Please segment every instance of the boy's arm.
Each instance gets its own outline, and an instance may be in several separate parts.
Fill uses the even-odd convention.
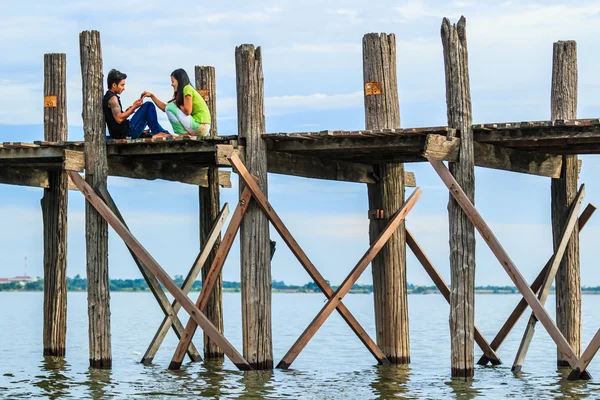
[[[113,96],[108,103],[110,109],[116,122],[120,124],[124,122],[137,108],[141,106],[143,100],[141,99],[136,100],[127,110],[123,112],[116,97]]]

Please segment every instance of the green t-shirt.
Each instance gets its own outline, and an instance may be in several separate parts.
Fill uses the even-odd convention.
[[[193,105],[191,115],[197,122],[211,124],[211,118],[209,109],[206,103],[200,94],[189,84],[183,88],[183,93],[184,97],[190,95],[192,96]]]

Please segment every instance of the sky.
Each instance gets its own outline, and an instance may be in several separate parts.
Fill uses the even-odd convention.
[[[218,134],[237,134],[234,47],[246,43],[262,46],[267,132],[291,132],[332,129],[364,129],[362,82],[362,36],[371,32],[395,33],[397,45],[397,68],[402,127],[446,126],[445,86],[440,29],[443,16],[454,22],[463,14],[466,18],[474,123],[545,120],[550,118],[550,91],[553,41],[577,40],[579,73],[578,118],[600,118],[597,39],[600,35],[600,3],[593,1],[561,2],[414,1],[278,1],[178,2],[174,8],[156,0],[122,0],[111,9],[103,2],[57,0],[52,2],[2,0],[3,15],[0,25],[0,121],[0,141],[30,141],[43,139],[43,54],[54,52],[67,54],[67,103],[70,140],[82,140],[79,32],[94,29],[101,32],[105,76],[112,67],[128,73],[127,88],[121,99],[125,108],[145,89],[166,100],[171,95],[170,74],[176,68],[185,68],[192,78],[195,65],[212,65],[216,68]],[[339,285],[368,247],[367,190],[364,184],[322,181],[270,174],[268,199],[326,280]],[[552,254],[549,178],[476,168],[476,205],[526,279],[531,282]],[[186,275],[198,252],[198,189],[190,185],[170,182],[109,178],[109,188],[133,233],[171,275]],[[23,274],[26,260],[28,275],[43,276],[43,244],[40,202],[42,189],[1,185],[0,190],[0,278]],[[406,170],[413,171],[424,194],[407,218],[407,225],[445,279],[449,282],[447,191],[428,163],[406,164]],[[84,198],[79,192],[69,193],[68,276],[85,275]],[[583,286],[600,286],[600,272],[596,264],[600,251],[594,240],[600,233],[600,217],[593,217],[581,235],[581,274]],[[304,284],[311,280],[273,229],[271,238],[279,243],[272,264],[272,278],[291,284]],[[475,280],[478,285],[513,285],[485,243],[478,237]],[[140,274],[120,238],[109,231],[110,278],[139,278]],[[594,178],[600,171],[600,157],[584,156],[580,182],[586,183],[586,202],[600,204],[600,184]],[[419,285],[433,285],[418,262],[407,249],[408,282]],[[224,280],[239,281],[239,248],[236,241],[223,270]],[[222,189],[222,203],[228,202],[233,211],[238,195],[237,176],[232,175],[233,189]],[[357,282],[371,283],[370,267]],[[168,126],[163,113],[158,116]]]

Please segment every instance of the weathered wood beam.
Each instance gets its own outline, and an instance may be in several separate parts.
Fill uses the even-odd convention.
[[[0,170],[0,183],[5,184],[36,187],[45,188],[50,188],[50,185],[48,177],[48,171],[29,168],[2,167]]]
[[[451,195],[448,202],[451,285],[450,329],[451,343],[451,377],[472,377],[474,373],[474,360],[475,254],[475,237],[473,224],[454,198]],[[468,65],[468,58],[465,17],[461,17],[457,24],[451,24],[447,17],[443,19],[441,30],[446,82],[446,95],[448,126],[461,131],[460,156],[457,162],[449,163],[450,172],[459,185],[465,190],[467,198],[473,203],[475,194],[474,169],[474,151],[472,125],[472,114]]]
[[[581,353],[581,290],[580,267],[579,234],[577,226],[572,233],[563,259],[556,277],[556,324],[571,346],[578,357]],[[576,118],[577,110],[578,73],[577,68],[577,50],[575,41],[554,42],[551,95],[551,119],[565,119]],[[567,220],[569,211],[577,196],[578,178],[578,159],[576,155],[563,156],[561,176],[551,181],[551,210],[553,241],[555,252],[558,247],[561,239],[562,229]],[[570,364],[558,350],[557,353],[557,366],[564,367]]]
[[[376,334],[377,343],[392,364],[410,364],[410,352],[407,279],[406,274],[406,244],[405,227],[402,222],[372,261],[372,271]],[[401,121],[396,68],[396,42],[394,34],[385,34],[371,33],[363,36],[362,44],[365,121],[365,129],[389,129],[400,128]],[[369,210],[381,210],[384,214],[379,218],[369,218],[369,240],[372,245],[385,228],[390,218],[404,203],[404,163],[387,163],[381,160],[374,167],[379,181],[367,185]]]
[[[566,224],[563,228],[562,234],[559,245],[556,250],[549,268],[544,278],[542,285],[538,294],[538,299],[543,306],[547,298],[550,293],[551,287],[568,244],[572,231],[577,226],[579,210],[583,201],[585,193],[585,186],[582,185],[576,198],[571,208]],[[516,373],[521,371],[522,367],[535,331],[537,320],[532,312],[526,327],[511,370]]]
[[[41,202],[43,222],[44,257],[44,306],[43,329],[43,356],[65,356],[66,348],[67,313],[67,285],[66,281],[68,180],[66,171],[35,171],[24,169],[0,168],[0,182],[5,183],[10,180],[14,183],[46,187]],[[44,54],[44,139],[51,141],[67,140],[66,77],[66,54]],[[68,167],[73,167],[72,162],[68,162]],[[82,159],[80,167],[84,167]]]
[[[267,156],[267,168],[269,173],[303,177],[315,179],[332,180],[362,183],[375,183],[380,179],[372,164],[355,163],[321,157],[314,157],[307,155],[288,153],[273,151],[268,151]],[[231,166],[228,157],[235,151],[238,156],[244,163],[244,146],[235,147],[231,145],[217,145],[217,164],[220,166]],[[405,171],[404,178],[406,187],[416,187],[416,178],[414,173]]]
[[[271,270],[269,221],[257,204],[251,203],[240,229],[242,321],[243,354],[254,369],[273,369],[273,362],[271,295],[272,287]],[[259,179],[259,184],[264,193],[268,194],[267,163],[267,147],[262,135],[266,132],[264,112],[264,83],[261,48],[248,44],[243,44],[235,49],[238,134],[241,139],[245,140],[245,160],[248,170]],[[245,186],[240,180],[239,190],[242,194]]]
[[[208,168],[194,168],[188,164],[175,161],[143,159],[130,157],[114,156],[108,156],[108,175],[113,176],[151,180],[160,179],[185,183],[204,187],[208,187]],[[218,176],[220,186],[227,188],[231,188],[230,171],[219,171]]]
[[[267,164],[268,172],[273,173],[311,178],[343,181],[352,182],[373,183],[378,182],[374,172],[374,167],[370,165],[344,162],[294,154],[271,151],[267,153]]]
[[[562,158],[561,156],[509,149],[489,144],[474,142],[474,158],[476,166],[543,176],[555,178],[560,177],[560,173],[562,165]],[[429,159],[457,162],[459,160],[460,138],[450,138],[439,135],[428,135],[426,141],[423,156]]]
[[[220,204],[219,179],[219,171],[217,167],[211,167],[207,169],[208,186],[199,188],[200,242],[201,247],[205,244],[213,224],[219,213]],[[196,88],[203,97],[206,102],[210,112],[211,120],[210,136],[215,138],[218,134],[216,107],[216,79],[215,68],[210,66],[196,66],[195,71]],[[204,311],[208,319],[222,332],[224,331],[223,320],[222,291],[222,274],[219,274]],[[222,360],[224,355],[221,349],[204,332],[204,355],[206,359]],[[221,239],[219,234],[210,257],[202,268],[202,281],[204,282],[220,245]]]
[[[112,368],[110,319],[110,297],[108,273],[108,225],[97,210],[86,202],[85,223],[86,247],[89,338],[89,359],[91,368]],[[99,31],[83,31],[80,35],[80,52],[82,76],[82,89],[83,107],[82,111],[85,146],[85,165],[86,169],[85,180],[92,188],[107,185],[107,166],[105,136],[106,129],[102,111],[103,81],[100,35]],[[69,171],[69,175],[82,179],[75,171]]]
[[[402,152],[402,151],[419,153],[419,149],[423,148],[426,135],[396,135],[398,136],[349,138],[343,136],[333,137],[327,137],[319,140],[303,138],[299,138],[295,140],[267,141],[269,151],[292,152],[328,152],[334,154],[350,154],[359,151],[367,153],[388,152]]]
[[[203,140],[205,141],[193,140],[185,141],[167,141],[160,143],[147,143],[111,144],[107,146],[107,154],[110,156],[132,156],[155,155],[182,154],[190,155],[205,155],[214,161],[215,146],[220,141]]]

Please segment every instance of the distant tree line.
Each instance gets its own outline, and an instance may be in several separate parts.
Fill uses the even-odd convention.
[[[110,291],[144,292],[149,291],[149,287],[144,279],[139,278],[137,279],[109,279]],[[272,280],[272,287],[275,291],[288,292],[301,292],[305,293],[320,292],[320,290],[314,282],[310,282],[304,285],[288,285],[283,281]],[[0,291],[43,291],[43,279],[39,279],[32,282],[13,282],[0,284]],[[478,286],[474,289],[481,293],[514,294],[519,293],[516,287],[512,286],[489,286]],[[87,291],[87,279],[77,275],[73,278],[67,277],[67,291]],[[411,284],[407,284],[408,293],[419,294],[425,294],[439,292],[436,286],[422,286]],[[241,288],[240,282],[223,281],[223,290],[230,292],[239,292]],[[364,285],[356,284],[352,287],[351,292],[356,293],[370,293],[374,290],[372,285]],[[582,293],[595,293],[600,294],[600,286],[594,287],[582,287]],[[175,275],[174,280],[179,286],[183,286],[184,278],[182,275]],[[201,281],[195,281],[192,287],[192,291],[200,291],[202,287]],[[332,290],[336,290],[339,287],[334,285]]]

